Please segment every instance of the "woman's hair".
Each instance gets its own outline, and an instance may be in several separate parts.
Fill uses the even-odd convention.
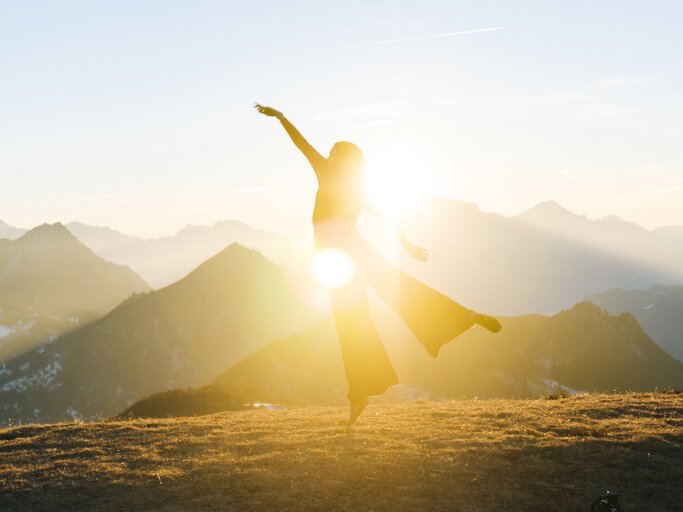
[[[330,152],[330,156],[335,160],[341,163],[350,170],[353,170],[363,174],[365,168],[365,158],[360,148],[356,145],[350,142],[340,141],[335,143]]]

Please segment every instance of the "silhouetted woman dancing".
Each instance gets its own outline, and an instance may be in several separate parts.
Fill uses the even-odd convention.
[[[341,288],[331,290],[333,312],[349,388],[350,416],[347,425],[352,425],[366,407],[370,396],[381,395],[391,386],[398,383],[398,378],[372,320],[365,286],[368,282],[389,306],[395,310],[430,354],[435,358],[442,346],[477,323],[494,333],[502,328],[497,319],[468,309],[396,268],[384,259],[380,258],[356,230],[356,220],[362,209],[389,225],[367,198],[364,187],[364,156],[357,146],[348,142],[335,142],[327,158],[317,152],[279,111],[256,103],[255,108],[261,113],[279,120],[296,146],[309,161],[318,179],[318,186],[312,220],[317,249],[335,248],[344,251],[353,261],[356,271],[350,282]],[[400,230],[394,229],[398,240],[412,258],[422,261],[427,261],[427,251],[410,243]]]

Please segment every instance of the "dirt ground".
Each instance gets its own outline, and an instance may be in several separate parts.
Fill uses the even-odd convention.
[[[344,408],[304,408],[289,410],[250,410],[187,418],[22,426],[0,430],[0,511],[152,510],[175,511],[307,511],[311,510],[386,511],[588,511],[592,500],[609,488],[619,490],[623,511],[682,511],[683,495],[683,394],[654,394],[587,395],[551,400],[478,400],[371,405],[354,428],[346,431]]]

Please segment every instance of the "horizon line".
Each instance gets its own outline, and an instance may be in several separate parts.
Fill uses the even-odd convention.
[[[80,220],[66,221],[62,220],[46,221],[28,228],[10,224],[0,218],[0,223],[10,228],[24,231],[21,236],[27,232],[45,224],[51,225],[56,224],[61,224],[66,227],[70,224],[77,223],[90,227],[99,228],[105,228],[127,236],[144,240],[152,240],[176,236],[179,232],[188,227],[211,227],[224,222],[239,222],[252,229],[264,231],[281,236],[301,236],[302,233],[292,232],[287,233],[260,226],[252,225],[247,221],[234,217],[232,218],[219,218],[209,223],[198,223],[188,222],[166,234],[156,233],[152,235],[146,234],[133,234],[126,229],[105,224],[90,224],[86,221]],[[481,212],[485,214],[496,214],[508,219],[512,219],[546,203],[553,203],[573,215],[584,217],[591,222],[598,222],[612,217],[624,222],[636,225],[650,232],[664,228],[682,228],[683,224],[662,224],[652,227],[648,227],[639,221],[628,220],[616,214],[610,214],[606,216],[592,218],[584,213],[578,213],[564,206],[556,200],[552,199],[541,201],[516,213],[506,214],[502,212],[481,207],[476,201],[472,201],[433,194],[433,197],[475,206]]]

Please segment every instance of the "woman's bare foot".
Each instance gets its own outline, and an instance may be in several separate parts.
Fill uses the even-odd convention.
[[[475,313],[473,319],[475,323],[483,327],[493,333],[496,333],[500,331],[502,327],[501,323],[495,318],[489,315],[484,314],[480,313]]]
[[[352,426],[367,406],[369,402],[369,398],[367,397],[359,401],[354,402],[350,402],[350,411],[349,418],[347,423],[347,427]]]

